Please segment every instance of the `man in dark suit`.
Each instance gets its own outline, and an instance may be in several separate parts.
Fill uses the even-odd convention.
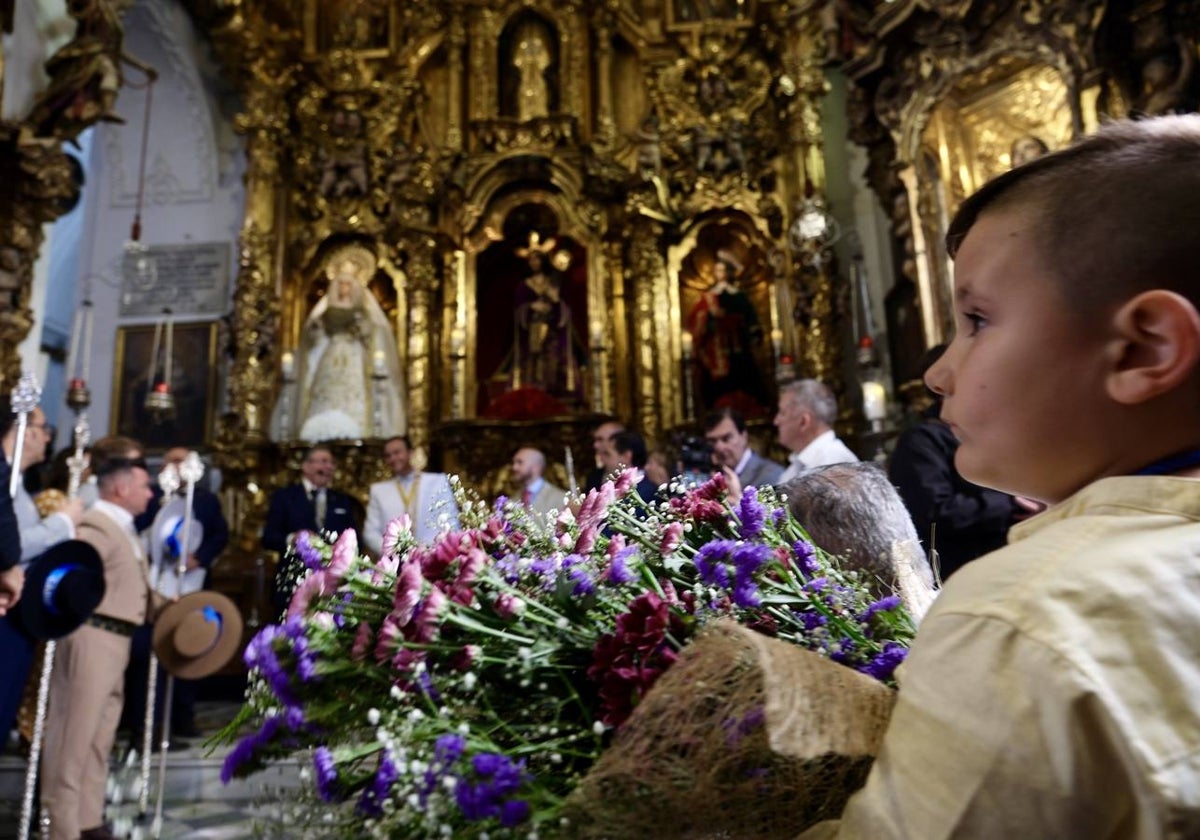
[[[720,469],[728,470],[734,474],[742,487],[776,484],[783,472],[783,466],[760,456],[749,447],[749,439],[744,417],[735,408],[723,407],[708,415],[705,422],[705,438],[712,452],[713,463]]]
[[[615,457],[618,466],[633,467],[639,471],[640,476],[636,489],[639,496],[646,502],[652,502],[656,495],[658,487],[646,478],[643,471],[647,460],[647,448],[644,440],[639,433],[627,431],[620,431],[611,438],[610,445]]]
[[[356,506],[348,495],[330,487],[336,465],[332,451],[324,445],[315,445],[307,451],[301,464],[302,482],[278,489],[271,496],[262,534],[262,547],[285,556],[299,531],[336,532],[357,528],[354,513]],[[273,606],[281,613],[285,610],[291,597],[300,561],[295,558],[281,560],[275,579],[272,600]]]

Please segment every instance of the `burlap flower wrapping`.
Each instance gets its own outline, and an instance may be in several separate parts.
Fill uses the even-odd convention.
[[[894,704],[894,691],[881,683],[808,651],[723,621],[692,642],[637,707],[616,738],[568,800],[566,834],[573,837],[618,840],[682,838],[792,838],[808,826],[840,814],[849,796],[864,783]]]

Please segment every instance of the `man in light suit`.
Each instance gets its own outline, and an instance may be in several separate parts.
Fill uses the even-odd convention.
[[[83,503],[77,499],[66,502],[61,509],[42,518],[34,501],[19,478],[11,503],[20,535],[20,565],[21,570],[52,546],[75,536],[75,527],[83,514]],[[0,617],[0,753],[6,743],[17,716],[25,683],[33,660],[33,643],[5,617]],[[28,414],[20,465],[12,466],[17,434],[15,419],[7,399],[0,401],[0,442],[6,464],[22,473],[44,460],[49,436],[45,415],[39,407]],[[8,494],[8,481],[0,489],[0,493]]]
[[[511,464],[513,479],[522,489],[522,504],[530,511],[543,515],[553,510],[561,510],[564,506],[565,490],[551,483],[544,478],[546,459],[541,451],[532,447],[523,447],[514,454]]]
[[[371,484],[367,514],[363,532],[364,545],[377,556],[381,552],[384,531],[391,520],[407,513],[412,520],[413,534],[420,543],[429,544],[445,528],[452,529],[458,527],[458,510],[447,476],[442,473],[421,472],[412,467],[412,444],[407,436],[395,436],[386,441],[383,448],[384,459],[393,475],[392,479]]]
[[[301,464],[302,482],[278,489],[271,495],[262,535],[262,547],[284,556],[299,531],[337,532],[356,528],[355,504],[348,495],[330,486],[336,466],[332,450],[322,445],[315,445],[307,451]],[[281,562],[275,578],[272,604],[282,614],[291,598],[296,570],[291,562]]]
[[[106,840],[115,836],[104,826],[105,791],[109,759],[123,702],[124,678],[133,632],[150,617],[153,603],[145,555],[134,525],[134,517],[143,513],[152,496],[149,474],[143,461],[113,458],[97,469],[99,498],[80,521],[77,537],[96,548],[103,562],[106,592],[95,612],[82,627],[58,643],[51,683],[41,772],[42,784],[41,803],[51,816],[50,840]]]
[[[759,455],[750,448],[748,433],[744,418],[735,408],[723,407],[708,415],[705,424],[705,438],[712,451],[713,462],[718,468],[728,470],[735,474],[742,487],[776,484],[784,470],[782,466]]]

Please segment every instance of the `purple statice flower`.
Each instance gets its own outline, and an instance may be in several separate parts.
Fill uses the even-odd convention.
[[[730,556],[738,547],[736,542],[729,540],[717,540],[708,543],[701,548],[695,558],[694,563],[702,581],[710,585],[728,589],[731,583],[730,574],[726,562]]]
[[[827,577],[819,577],[811,580],[805,584],[805,588],[812,592],[819,592],[826,588],[829,582]]]
[[[501,494],[496,500],[493,506],[493,511],[498,514],[502,514],[509,501],[509,496]]]
[[[283,716],[286,727],[293,732],[298,731],[305,725],[305,715],[303,709],[298,706],[293,706],[287,708]]]
[[[579,566],[570,569],[568,573],[568,579],[572,586],[571,592],[574,597],[585,597],[594,593],[596,589],[596,585],[586,568]]]
[[[422,669],[419,673],[416,681],[419,688],[432,702],[437,703],[441,701],[441,695],[434,683],[432,677],[427,669]]]
[[[782,529],[787,519],[787,509],[781,506],[774,508],[771,512],[771,519],[773,524],[776,529]]]
[[[806,631],[812,631],[827,624],[828,618],[823,614],[816,611],[806,611],[799,613],[799,617]]]
[[[743,544],[734,549],[731,560],[735,571],[732,592],[734,603],[741,608],[754,608],[762,605],[754,577],[773,555],[772,551],[767,545]]]
[[[224,760],[221,772],[221,779],[223,784],[228,784],[243,766],[253,761],[261,750],[266,747],[279,731],[281,724],[281,718],[274,714],[265,720],[261,729],[242,738],[229,753]]]
[[[297,705],[298,702],[291,688],[288,675],[279,662],[274,649],[274,640],[284,633],[278,625],[269,625],[259,632],[248,645],[243,657],[248,668],[257,669],[263,676],[271,690],[280,701],[289,706]]]
[[[751,486],[745,488],[738,506],[738,517],[741,523],[741,535],[743,539],[750,540],[756,538],[762,533],[765,522],[766,509],[757,499],[757,489]]]
[[[868,624],[877,613],[889,611],[897,607],[901,604],[901,598],[896,595],[890,595],[871,603],[861,616],[860,621],[863,624]]]
[[[610,563],[604,575],[604,579],[613,585],[621,585],[629,583],[634,579],[634,575],[627,566],[627,562],[638,550],[636,545],[623,546],[611,554]]]
[[[316,772],[316,784],[319,796],[326,802],[334,802],[342,799],[336,766],[331,750],[323,746],[317,748],[314,753],[314,765]]]
[[[815,554],[815,550],[812,544],[805,540],[801,539],[796,542],[793,546],[793,550],[796,556],[796,564],[803,577],[810,577],[816,574],[819,570],[816,560]]]
[[[357,806],[360,813],[370,817],[380,817],[383,812],[382,803],[389,797],[392,788],[399,776],[398,770],[392,758],[390,751],[385,749],[382,752],[378,769],[370,784],[365,788]]]
[[[869,662],[859,666],[858,670],[879,680],[885,681],[891,678],[899,664],[903,662],[909,650],[897,642],[887,642],[882,651]]]
[[[438,737],[435,742],[435,760],[444,765],[450,765],[457,761],[465,749],[466,743],[464,736],[452,733]]]
[[[510,553],[498,558],[493,564],[493,569],[500,574],[504,581],[510,585],[517,585],[520,575],[520,558],[515,554]]]
[[[471,758],[475,781],[462,780],[455,788],[455,800],[467,820],[476,821],[492,818],[498,819],[504,827],[512,827],[526,820],[529,814],[528,802],[511,798],[528,778],[523,761],[515,762],[503,755],[494,753],[481,753]]]
[[[304,622],[298,617],[294,616],[288,619],[282,627],[284,636],[290,640],[296,663],[295,668],[296,673],[302,682],[310,682],[316,675],[316,655],[312,652],[310,642],[306,635]]]
[[[317,538],[310,531],[301,531],[295,536],[294,545],[296,554],[303,562],[307,568],[314,571],[320,569],[324,564],[324,558],[320,549],[312,541]]]
[[[554,590],[559,566],[558,560],[554,557],[536,559],[530,564],[529,568],[532,573],[542,581],[542,587],[545,591],[550,592]]]
[[[830,659],[841,664],[850,665],[855,657],[857,650],[857,644],[853,639],[847,636],[843,636],[837,641],[838,650],[830,654]]]

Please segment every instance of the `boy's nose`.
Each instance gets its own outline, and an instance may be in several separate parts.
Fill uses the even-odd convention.
[[[924,381],[927,387],[940,396],[945,397],[950,388],[951,379],[945,355],[928,369],[924,377]]]

